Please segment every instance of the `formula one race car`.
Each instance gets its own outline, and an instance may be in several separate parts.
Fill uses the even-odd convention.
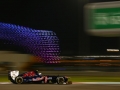
[[[20,75],[18,70],[13,70],[15,71],[9,71],[8,75],[8,79],[14,84],[26,84],[24,83],[29,84],[46,84],[44,83],[49,84],[72,84],[72,81],[68,81],[69,77],[63,76],[58,76],[60,75],[55,76],[47,75],[43,75],[37,71],[29,71],[21,74]]]

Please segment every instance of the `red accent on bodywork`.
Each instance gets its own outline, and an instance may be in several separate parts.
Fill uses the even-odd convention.
[[[34,77],[36,75],[34,71],[29,71],[31,72],[28,72],[24,74],[23,73],[23,77]]]

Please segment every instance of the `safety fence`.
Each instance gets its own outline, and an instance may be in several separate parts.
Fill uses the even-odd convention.
[[[42,71],[104,71],[115,72],[119,72],[120,70],[120,56],[116,55],[118,56],[113,55],[109,56],[111,55],[107,56],[108,55],[104,56],[104,55],[95,56],[91,55],[93,56],[61,56],[61,58],[60,63],[52,63],[46,64],[36,63],[31,66],[33,70],[34,69],[38,69]]]
[[[42,73],[42,75],[58,75],[71,76],[96,76],[94,77],[99,76],[104,76],[115,77],[116,75],[116,77],[120,76],[120,72],[107,72],[93,71],[38,71]],[[8,71],[0,71],[0,76],[7,76],[8,75]],[[20,71],[20,73],[23,73],[27,71],[25,71]]]
[[[38,62],[31,64],[25,68],[22,68],[22,70],[33,70],[48,71],[100,71],[115,72],[119,72],[120,70],[120,56],[110,55],[112,56],[102,56],[98,55],[100,56],[63,56],[59,57],[61,58],[60,62],[54,63],[49,63],[45,64],[45,63]],[[4,70],[13,69],[13,70],[17,68],[13,66],[15,65],[14,64],[8,63],[1,63],[0,65],[2,69],[3,67],[5,68],[1,70]]]

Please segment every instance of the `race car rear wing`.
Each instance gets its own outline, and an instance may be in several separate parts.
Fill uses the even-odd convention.
[[[8,76],[12,78],[14,81],[15,79],[19,74],[19,71],[17,70],[13,70],[8,72]]]

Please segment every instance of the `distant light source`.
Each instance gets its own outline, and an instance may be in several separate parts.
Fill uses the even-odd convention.
[[[107,49],[108,52],[119,52],[119,49]]]

